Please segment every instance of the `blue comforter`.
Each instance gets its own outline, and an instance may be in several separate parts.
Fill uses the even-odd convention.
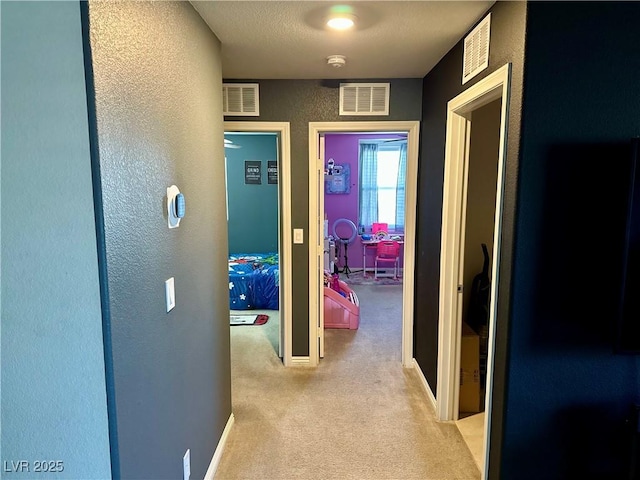
[[[238,253],[229,255],[229,275],[230,309],[235,310],[258,309],[270,309],[275,310],[279,309],[279,263],[278,253],[268,252],[270,253]]]

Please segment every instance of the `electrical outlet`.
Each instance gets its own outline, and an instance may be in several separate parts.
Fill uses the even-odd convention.
[[[187,450],[183,458],[183,480],[189,480],[190,478],[190,449],[187,449]]]

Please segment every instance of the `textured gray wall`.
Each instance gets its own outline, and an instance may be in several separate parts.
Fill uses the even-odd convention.
[[[497,2],[491,9],[491,37],[489,67],[465,85],[461,85],[463,49],[462,39],[423,80],[424,103],[421,130],[421,156],[419,168],[417,249],[416,257],[415,350],[415,357],[435,393],[438,349],[438,315],[443,182],[447,102],[480,80],[507,63],[512,65],[504,187],[500,268],[498,310],[495,354],[494,385],[490,468],[498,464],[497,457],[500,453],[505,372],[512,253],[520,138],[524,61],[526,2]]]
[[[110,478],[109,447],[100,297],[93,200],[80,13],[79,2],[2,2],[1,50],[2,60],[2,126],[1,130],[2,182],[2,368],[2,478]],[[62,462],[63,473],[37,473],[35,461]],[[12,462],[26,461],[29,471],[15,472]]]
[[[260,117],[225,117],[225,120],[246,121],[271,121],[291,122],[291,166],[292,228],[305,228],[305,243],[300,245],[292,245],[293,271],[293,347],[292,352],[294,356],[305,356],[309,354],[308,303],[309,276],[308,257],[308,179],[309,145],[308,122],[372,121],[381,121],[420,120],[421,98],[421,79],[398,79],[394,80],[362,80],[367,82],[372,81],[390,82],[390,115],[385,117],[373,116],[339,116],[339,81],[305,80],[259,80],[260,90]],[[234,82],[226,79],[225,82]]]
[[[203,478],[231,410],[229,343],[226,210],[225,205],[220,43],[188,2],[89,2],[90,43],[93,61],[97,126],[106,251],[110,321],[111,363],[107,366],[108,382],[116,418],[110,418],[114,444],[114,473],[125,478],[182,478],[182,455],[191,448],[191,478]],[[186,215],[177,229],[167,229],[166,188],[175,183],[186,196]],[[176,306],[170,313],[165,312],[164,281],[175,276]]]

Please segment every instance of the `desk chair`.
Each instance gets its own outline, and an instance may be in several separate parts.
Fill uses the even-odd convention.
[[[399,268],[400,244],[394,240],[382,240],[377,245],[376,255],[375,259],[374,278],[377,279],[383,277],[399,278]],[[385,265],[389,266],[393,266],[393,273],[379,273],[379,267],[384,267]]]

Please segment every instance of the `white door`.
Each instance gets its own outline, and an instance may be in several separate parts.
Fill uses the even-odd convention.
[[[464,297],[464,257],[465,251],[464,247],[465,243],[468,181],[469,161],[469,146],[467,142],[464,155],[464,161],[462,177],[462,193],[460,202],[459,232],[457,259],[458,263],[457,284],[457,293],[455,301],[456,334],[457,344],[456,350],[458,359],[461,351],[462,328]],[[452,407],[454,414],[454,420],[458,420],[459,406],[460,369],[456,367],[454,384],[455,390],[452,399],[454,403]],[[471,125],[469,121],[465,135],[470,138],[470,131]]]
[[[318,295],[318,348],[320,358],[324,358],[324,272],[325,268],[324,263],[324,158],[325,138],[322,134],[319,139],[319,148],[320,158],[316,160],[318,198],[317,203],[317,245],[318,259],[317,263],[318,267],[318,284],[319,288]]]
[[[280,186],[283,184],[282,179],[282,136],[280,132],[277,135],[276,161],[278,172],[278,218],[279,222],[278,245],[279,258],[283,258],[283,247],[282,243],[283,239],[283,226],[284,224],[282,220],[283,210],[283,188]],[[285,309],[285,288],[279,288],[279,313],[280,317],[279,332],[279,357],[284,360],[284,347],[286,340],[284,324],[284,317],[283,312]],[[286,272],[281,271],[279,276],[282,279],[283,272],[286,277]]]

